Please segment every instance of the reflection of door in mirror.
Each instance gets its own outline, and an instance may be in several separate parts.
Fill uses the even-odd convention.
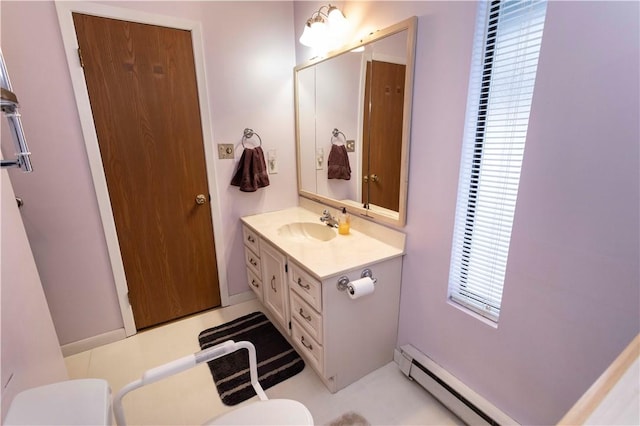
[[[363,197],[368,203],[394,211],[399,211],[400,168],[402,153],[403,109],[404,105],[405,65],[374,60],[367,63],[364,103],[365,110],[370,110],[369,115],[365,114],[363,121],[363,163],[368,173],[363,175],[362,189]]]

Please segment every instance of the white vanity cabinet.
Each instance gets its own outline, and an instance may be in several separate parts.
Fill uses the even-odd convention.
[[[317,280],[307,273],[296,262],[290,262],[290,273],[289,292],[291,311],[291,325],[292,339],[294,343],[317,372],[322,376],[324,369],[323,325],[324,321],[322,313],[322,283]]]
[[[262,267],[263,297],[263,304],[268,308],[283,330],[289,330],[289,305],[288,288],[286,278],[287,261],[285,256],[272,246],[263,240],[260,240],[260,255]]]
[[[270,317],[331,392],[335,392],[392,361],[397,339],[404,233],[364,223],[362,228],[378,237],[353,229],[348,236],[337,235],[327,240],[289,233],[292,223],[312,224],[319,221],[320,214],[299,207],[277,212],[242,217],[246,260],[249,284],[265,306]],[[360,279],[364,269],[369,269],[377,281],[373,293],[352,299],[346,290],[340,290],[338,283],[342,277],[351,282]],[[261,291],[251,283],[255,280]]]
[[[245,259],[245,263],[247,267],[247,278],[249,286],[254,292],[259,300],[263,303],[263,290],[261,266],[260,255],[259,238],[255,232],[245,226],[243,229],[244,253]]]
[[[312,277],[294,262],[289,262],[290,282],[292,340],[294,345],[316,371],[330,391],[336,392],[376,369],[385,365],[393,360],[393,351],[396,345],[398,323],[402,258],[396,258],[368,265],[320,281]],[[351,281],[361,278],[363,269],[370,269],[377,281],[374,292],[356,299],[351,299],[346,290],[338,290],[338,280],[344,276]],[[320,293],[315,295],[316,288]]]

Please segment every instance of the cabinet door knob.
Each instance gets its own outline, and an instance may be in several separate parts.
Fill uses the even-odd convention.
[[[273,275],[271,281],[271,287],[273,291],[277,293],[277,289],[275,285],[275,281],[276,279],[275,275]]]
[[[300,307],[299,312],[300,316],[307,321],[310,322],[311,320],[312,319],[310,315],[305,315],[303,309],[301,308]]]
[[[310,285],[308,284],[303,285],[302,282],[301,278],[298,278],[297,283],[299,286],[307,290],[311,289],[310,288]]]
[[[300,340],[303,346],[308,349],[311,350],[313,350],[313,348],[312,344],[308,344],[308,345],[305,343],[304,336],[303,337],[302,335]]]
[[[259,288],[259,284],[253,279],[252,278],[251,285],[257,288]]]

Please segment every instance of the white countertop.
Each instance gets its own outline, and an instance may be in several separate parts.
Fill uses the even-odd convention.
[[[354,269],[403,255],[404,251],[404,234],[375,224],[362,224],[363,231],[354,229],[354,222],[361,219],[352,219],[352,225],[349,235],[339,235],[336,228],[331,229],[336,233],[336,237],[328,241],[322,241],[310,239],[299,239],[281,235],[279,228],[290,223],[301,222],[321,223],[319,214],[301,207],[294,208],[242,217],[242,222],[251,228],[263,238],[301,265],[320,280]]]

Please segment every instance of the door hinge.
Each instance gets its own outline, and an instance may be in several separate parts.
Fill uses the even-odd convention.
[[[85,66],[83,60],[82,53],[80,48],[77,49],[79,60],[80,65],[83,69]]]
[[[288,265],[289,264],[285,263],[285,273],[288,273]]]
[[[292,329],[291,322],[290,320],[288,323],[288,327],[290,331]]]
[[[126,295],[129,305],[132,306],[132,304],[130,298],[130,294],[128,291]]]

